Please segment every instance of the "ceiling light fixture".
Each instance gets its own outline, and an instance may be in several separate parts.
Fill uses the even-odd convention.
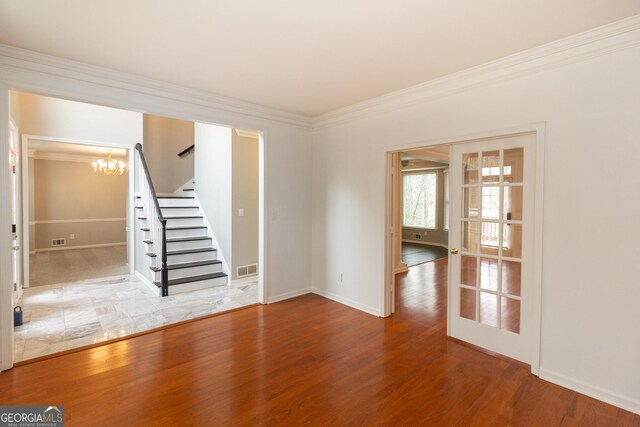
[[[111,150],[109,150],[108,157],[106,161],[103,159],[99,159],[91,163],[96,174],[107,175],[123,175],[126,166],[124,162],[119,160],[112,160]]]

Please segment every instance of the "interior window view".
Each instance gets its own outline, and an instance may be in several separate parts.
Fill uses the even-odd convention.
[[[100,343],[175,323],[258,303],[259,136],[257,132],[184,121],[24,93],[15,93],[12,99],[20,117],[20,126],[14,126],[13,150],[16,166],[14,215],[17,234],[25,234],[21,248],[16,242],[14,312],[21,318],[15,325],[14,361],[19,362]],[[216,200],[230,200],[226,209],[219,209]]]

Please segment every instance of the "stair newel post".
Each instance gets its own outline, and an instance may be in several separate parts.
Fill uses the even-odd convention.
[[[166,235],[166,226],[167,220],[162,218],[161,222],[162,228],[162,261],[161,274],[162,292],[162,296],[168,296],[168,277],[167,258]]]

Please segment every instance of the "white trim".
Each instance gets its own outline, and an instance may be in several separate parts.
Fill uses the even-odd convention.
[[[634,398],[629,396],[625,396],[603,388],[596,386],[587,383],[545,368],[539,368],[540,378],[550,382],[575,391],[604,402],[611,404],[615,406],[640,415],[640,400]]]
[[[267,173],[267,151],[265,148],[265,143],[267,139],[267,131],[263,131],[259,133],[259,141],[258,145],[259,153],[259,174],[259,189],[258,196],[259,200],[258,213],[258,225],[259,229],[258,236],[258,270],[259,274],[258,283],[258,301],[262,304],[266,304],[268,299],[268,288],[269,280],[267,268],[269,234],[269,221],[267,221],[267,217],[269,210],[269,198],[266,189],[269,188],[269,177]]]
[[[464,91],[554,68],[640,45],[640,14],[639,14],[540,46],[493,61],[420,84],[358,103],[317,116],[313,120],[314,130],[330,125],[392,111]]]
[[[312,288],[311,291],[313,293],[332,300],[355,309],[362,311],[377,317],[384,317],[380,310],[374,307],[359,303],[355,301],[328,291],[315,288]]]
[[[11,172],[9,165],[8,156],[10,149],[8,116],[9,118],[9,110],[8,87],[0,81],[0,130],[0,153],[2,153],[0,164],[0,241],[4,246],[0,253],[0,300],[3,304],[0,304],[0,370],[10,369],[13,365],[14,347],[12,293],[13,295],[13,251],[8,249],[12,241],[11,226]]]
[[[108,222],[113,222],[126,221],[126,218],[94,218],[92,219],[76,219],[54,220],[46,220],[30,221],[29,225],[51,224],[74,223],[85,223]]]
[[[270,297],[269,296],[267,300],[267,304],[270,304],[285,300],[312,293],[312,289],[310,288],[303,289],[291,291]]]
[[[543,123],[536,125],[536,149],[535,158],[536,176],[534,202],[534,225],[533,272],[534,276],[533,280],[532,301],[532,317],[531,332],[532,336],[531,359],[531,370],[534,375],[539,375],[540,367],[542,308],[543,239],[544,209],[544,178],[545,166],[544,166],[546,147],[546,125]]]
[[[90,99],[86,98],[82,102],[92,102],[110,100],[118,108],[146,111],[143,107],[131,105],[124,106],[112,101],[117,98],[113,93],[133,93],[139,96],[147,96],[156,98],[156,103],[171,102],[191,105],[244,119],[261,119],[284,123],[310,129],[312,121],[307,117],[206,92],[202,90],[192,89],[164,82],[52,56],[11,46],[0,44],[0,67],[3,71],[3,80],[11,85],[17,85],[28,91],[37,93],[42,91],[42,87],[33,83],[35,74],[44,79],[58,80],[67,84],[97,85],[106,89],[112,94]],[[200,121],[194,117],[186,117],[178,113],[175,118],[184,118],[189,120]],[[58,85],[57,91],[62,95],[69,92]],[[233,126],[235,123],[225,123]],[[50,95],[57,96],[56,92]]]
[[[406,239],[402,239],[402,242],[413,243],[427,245],[442,247],[443,248],[448,249],[448,245],[440,243],[432,242],[417,240]]]
[[[43,252],[58,251],[68,250],[81,249],[93,248],[106,247],[121,246],[125,246],[128,244],[125,242],[118,242],[114,243],[98,244],[84,245],[72,246],[56,247],[40,249],[36,249],[35,253]]]
[[[124,218],[103,218],[81,219],[74,219],[52,220],[46,220],[30,221],[28,225],[52,224],[75,223],[86,223],[107,222],[111,222],[126,221],[126,217]]]
[[[162,298],[160,289],[156,286],[146,277],[141,273],[139,271],[135,270],[134,274],[137,278],[141,280],[141,282],[147,286],[154,294],[160,298]]]
[[[236,132],[237,136],[249,138],[258,139],[259,137],[259,132],[249,130],[235,129],[233,130]]]
[[[21,160],[22,164],[21,172],[22,186],[22,211],[23,231],[22,236],[23,258],[23,288],[28,288],[30,283],[29,255],[36,253],[30,249],[30,226],[31,226],[29,205],[30,199],[29,176],[29,156],[24,154],[29,152],[28,147],[28,139],[25,135],[21,135],[21,151],[23,154]]]
[[[143,141],[129,141],[121,142],[92,140],[77,138],[56,137],[31,134],[23,134],[23,138],[30,140],[36,140],[48,142],[65,143],[69,144],[86,145],[130,150],[134,148],[135,144]],[[31,156],[35,156],[39,151],[37,150],[33,151],[29,150]],[[0,53],[2,46],[0,43]],[[2,57],[0,54],[0,64]]]
[[[65,153],[61,153],[38,151],[33,152],[29,149],[29,157],[39,160],[56,161],[72,162],[81,163],[89,163],[88,167],[91,167],[91,162],[95,161],[99,158],[105,158],[108,156],[102,155],[103,156],[98,155],[92,156],[79,154]],[[113,159],[119,160],[126,161],[126,157],[112,156]],[[128,164],[126,167],[128,168]]]

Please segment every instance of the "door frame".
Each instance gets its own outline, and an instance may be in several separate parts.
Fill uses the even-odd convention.
[[[258,299],[261,304],[267,304],[278,300],[269,298],[270,269],[269,264],[271,250],[269,246],[270,226],[267,216],[270,211],[270,181],[271,165],[269,155],[271,125],[264,122],[264,116],[244,113],[235,107],[233,111],[216,109],[210,101],[202,102],[202,98],[177,96],[175,91],[154,88],[150,90],[146,80],[126,84],[112,78],[107,81],[115,85],[115,89],[101,81],[88,80],[79,85],[77,78],[65,74],[61,75],[18,72],[10,69],[9,74],[0,76],[0,209],[4,214],[0,216],[0,244],[11,243],[9,206],[9,161],[2,153],[8,153],[9,91],[22,92],[138,112],[197,122],[216,124],[242,129],[254,129],[260,133],[260,164],[259,238],[258,285]],[[0,371],[11,369],[13,365],[14,338],[13,329],[13,309],[11,305],[12,287],[5,285],[12,280],[11,251],[0,251]],[[133,165],[134,150],[129,150],[129,164]],[[135,262],[129,263],[135,270]],[[129,231],[135,236],[133,228]],[[130,248],[136,243],[131,241]]]
[[[29,140],[35,140],[104,147],[107,148],[127,149],[127,183],[126,206],[126,228],[127,250],[127,261],[129,264],[129,274],[135,274],[134,242],[135,234],[133,231],[134,217],[134,208],[133,203],[130,203],[131,196],[134,192],[134,178],[136,167],[133,155],[133,145],[126,143],[86,140],[74,138],[69,138],[23,134],[21,139],[22,149],[22,180],[23,184],[22,191],[22,222],[27,225],[23,231],[22,236],[23,260],[23,273],[22,275],[24,288],[30,288],[30,272],[29,259],[32,248],[30,248],[30,239],[29,178]]]
[[[385,179],[385,219],[384,284],[381,297],[383,302],[383,317],[389,317],[394,311],[395,273],[393,266],[394,241],[397,237],[394,228],[394,211],[393,182],[391,162],[392,154],[397,152],[442,145],[455,145],[485,139],[501,138],[521,134],[535,134],[535,181],[533,233],[534,239],[532,268],[533,266],[532,315],[531,373],[539,377],[540,363],[541,329],[542,291],[542,280],[543,266],[542,262],[543,242],[544,162],[545,155],[546,122],[539,122],[487,131],[481,131],[470,134],[427,140],[409,142],[385,147],[384,152],[387,167]],[[450,307],[451,283],[447,284],[447,336],[451,335],[449,320],[451,314]],[[449,214],[449,224],[452,219],[450,209]]]
[[[12,194],[15,199],[16,207],[15,205],[16,216],[15,220],[17,237],[16,242],[19,248],[16,252],[17,260],[17,265],[12,265],[18,269],[15,273],[17,290],[15,291],[17,295],[16,300],[20,298],[22,294],[24,284],[23,267],[24,259],[23,255],[24,251],[24,247],[22,244],[22,239],[24,227],[22,212],[22,159],[23,155],[21,149],[21,145],[19,129],[11,116],[8,123],[9,125],[9,132],[16,135],[14,150],[15,157],[14,172],[16,182],[15,189],[15,194]]]

